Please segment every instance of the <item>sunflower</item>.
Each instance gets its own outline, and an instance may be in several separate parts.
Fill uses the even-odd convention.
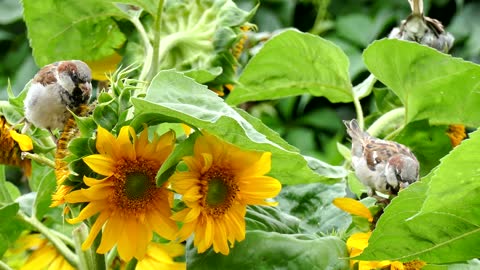
[[[352,234],[347,240],[346,243],[350,256],[350,263],[351,269],[365,270],[378,269],[407,270],[420,270],[425,264],[425,262],[417,260],[403,263],[398,261],[391,261],[387,260],[379,261],[365,261],[355,260],[355,257],[363,253],[364,249],[368,246],[368,241],[373,231],[369,231],[367,232],[360,232]],[[351,215],[358,216],[365,218],[370,222],[373,222],[373,217],[369,209],[365,205],[358,201],[350,198],[337,198],[333,200],[333,204],[344,211],[350,213]]]
[[[155,137],[150,144],[146,127],[137,139],[132,127],[123,127],[117,138],[103,128],[99,126],[96,142],[96,148],[99,153],[84,157],[83,161],[95,172],[106,177],[100,180],[84,176],[84,181],[88,188],[74,191],[65,196],[66,203],[88,203],[76,218],[66,220],[71,223],[78,223],[98,213],[89,235],[82,246],[83,250],[89,248],[103,226],[103,234],[97,253],[103,254],[109,251],[116,243],[120,257],[126,261],[134,257],[140,260],[144,257],[148,245],[152,238],[154,232],[167,239],[173,240],[176,236],[178,229],[175,222],[169,218],[171,214],[170,203],[173,199],[173,194],[166,189],[167,183],[160,187],[156,186],[155,176],[160,167],[172,151],[174,147],[175,136],[171,130],[160,137]]]
[[[170,242],[171,243],[156,243],[152,242],[148,247],[144,259],[138,262],[135,269],[138,270],[154,270],[158,269],[169,270],[186,270],[186,262],[177,262],[173,260],[174,257],[181,256],[185,254],[185,248],[182,244]]]
[[[30,176],[32,168],[31,165],[31,160],[22,158],[22,152],[31,151],[33,148],[33,143],[31,139],[26,135],[17,133],[7,122],[3,116],[0,116],[0,164],[12,165],[13,166],[18,166],[24,169],[25,175]]]
[[[21,236],[15,243],[14,247],[8,250],[5,257],[21,256],[24,257],[29,257],[21,264],[23,265],[13,268],[23,270],[36,270],[40,269],[57,270],[74,270],[75,268],[70,265],[49,241],[40,234],[36,233]]]
[[[212,246],[215,252],[220,252],[225,255],[229,254],[228,241],[233,248],[235,240],[242,241],[245,237],[245,217],[247,205],[262,205],[273,206],[277,203],[267,201],[266,199],[275,197],[281,190],[281,185],[279,181],[266,175],[271,169],[271,153],[265,152],[244,151],[235,146],[220,140],[216,136],[205,134],[197,139],[194,146],[194,155],[182,158],[190,170],[176,173],[170,178],[173,190],[182,195],[182,199],[187,207],[171,216],[174,220],[184,222],[178,234],[182,242],[194,232],[194,243],[200,254]]]

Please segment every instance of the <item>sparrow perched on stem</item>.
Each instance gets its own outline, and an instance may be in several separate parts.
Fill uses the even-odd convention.
[[[79,60],[69,60],[67,61],[61,61],[47,65],[40,69],[33,79],[31,83],[24,101],[25,113],[25,117],[28,123],[31,123],[38,127],[47,129],[51,132],[55,129],[62,129],[70,115],[69,110],[74,110],[79,106],[87,103],[90,98],[92,90],[91,79],[91,71],[87,64]],[[28,128],[28,124],[24,128],[24,132]]]
[[[349,121],[343,121],[347,128],[347,132],[352,139],[352,166],[356,175],[361,182],[368,187],[368,195],[371,196],[375,195],[375,191],[391,195],[396,195],[400,189],[406,188],[410,184],[418,180],[419,172],[419,162],[411,151],[405,146],[392,141],[383,140],[370,136],[367,132],[363,132],[359,127],[356,119]]]
[[[393,29],[389,35],[389,38],[394,38],[404,40],[413,41],[436,49],[442,52],[447,53],[453,45],[454,37],[449,33],[445,31],[441,22],[432,18],[424,16],[423,11],[423,0],[408,0],[411,7],[412,13],[407,19],[402,21],[400,26]]]

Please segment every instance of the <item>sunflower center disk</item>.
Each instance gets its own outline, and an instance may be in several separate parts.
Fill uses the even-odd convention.
[[[145,174],[141,172],[135,172],[127,174],[126,178],[125,187],[125,193],[128,198],[133,200],[143,198],[146,194],[148,190],[150,185],[150,181],[149,177]]]
[[[227,186],[223,180],[224,179],[218,178],[214,178],[209,181],[208,186],[208,191],[206,195],[206,201],[209,206],[219,206],[225,203],[226,200],[229,194],[229,191]]]

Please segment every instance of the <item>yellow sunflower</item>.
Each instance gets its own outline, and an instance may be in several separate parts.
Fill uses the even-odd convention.
[[[368,246],[368,241],[373,231],[369,231],[367,232],[361,232],[352,234],[347,240],[346,243],[350,257],[350,263],[351,269],[365,270],[378,269],[405,270],[418,270],[425,266],[425,262],[417,260],[403,263],[398,261],[391,261],[387,260],[379,261],[365,261],[355,260],[355,257],[363,253],[364,249]],[[373,222],[373,217],[369,209],[365,205],[358,201],[350,198],[337,198],[333,200],[333,204],[344,211],[356,216],[365,217],[369,222]]]
[[[21,256],[28,256],[25,262],[20,266],[14,268],[22,270],[37,270],[41,269],[54,270],[74,270],[74,266],[73,268],[56,249],[51,243],[40,234],[28,234],[20,237],[16,242],[14,247],[7,251],[7,256],[17,254]]]
[[[185,240],[194,232],[194,243],[200,254],[212,246],[215,252],[220,252],[225,255],[229,254],[228,242],[233,246],[235,241],[242,241],[245,237],[245,217],[247,205],[266,205],[273,206],[277,203],[267,201],[266,199],[275,197],[281,190],[281,185],[279,181],[266,175],[271,169],[271,153],[265,152],[244,151],[235,146],[220,140],[213,135],[206,134],[198,138],[194,146],[194,155],[182,158],[190,170],[182,172],[176,172],[170,179],[173,189],[180,194],[187,207],[172,216],[173,220],[184,222],[179,234],[180,240]]]
[[[32,168],[30,159],[22,159],[22,152],[31,151],[33,148],[33,143],[31,139],[26,135],[17,133],[8,123],[4,117],[0,115],[0,164],[12,165],[13,166],[18,166],[24,169],[25,175],[30,176]]]
[[[152,238],[154,232],[167,239],[173,240],[176,236],[178,229],[175,222],[171,218],[170,203],[173,199],[173,194],[166,189],[166,183],[161,187],[156,186],[155,177],[158,170],[174,148],[175,137],[172,131],[166,133],[160,137],[155,137],[150,144],[148,137],[148,131],[146,127],[137,139],[132,127],[123,127],[117,138],[103,128],[99,126],[96,144],[98,153],[83,158],[84,162],[95,172],[106,177],[100,180],[84,176],[84,181],[88,188],[74,191],[65,196],[66,203],[89,203],[76,218],[68,219],[69,223],[78,223],[98,213],[89,235],[81,247],[85,249],[89,248],[103,226],[103,234],[97,253],[103,254],[107,252],[116,244],[120,257],[127,261],[134,257],[139,260],[143,259],[148,245]]]
[[[186,270],[186,262],[177,262],[173,260],[174,257],[181,256],[185,254],[185,248],[182,244],[176,243],[171,242],[166,244],[154,243],[152,242],[148,247],[144,259],[138,262],[135,269],[138,270],[155,270],[159,269],[166,270]]]

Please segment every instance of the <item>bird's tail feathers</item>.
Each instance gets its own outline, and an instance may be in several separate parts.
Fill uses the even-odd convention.
[[[347,132],[352,139],[357,138],[362,138],[364,135],[364,133],[360,128],[356,119],[352,119],[354,120],[347,121],[345,120],[343,121],[347,129]]]

